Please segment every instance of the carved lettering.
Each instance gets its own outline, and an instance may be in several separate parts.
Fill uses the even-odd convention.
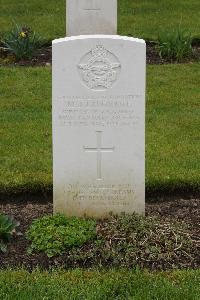
[[[75,190],[76,190],[76,197],[72,200],[74,201],[79,205],[80,205],[84,204],[85,200],[86,202],[90,201],[91,205],[100,206],[128,206],[133,201],[135,197],[135,193],[134,191],[129,184],[107,185],[102,184],[96,185],[72,185],[74,184],[67,186],[67,192],[70,193]]]
[[[140,117],[135,112],[135,106],[137,102],[141,99],[141,95],[129,95],[127,96],[111,96],[107,98],[103,97],[96,98],[92,97],[91,98],[81,97],[62,97],[57,100],[60,102],[60,110],[58,114],[58,124],[61,126],[74,127],[81,126],[79,127],[92,126],[110,127],[125,126],[135,126],[140,121]]]

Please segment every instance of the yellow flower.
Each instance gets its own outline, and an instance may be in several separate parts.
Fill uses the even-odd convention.
[[[23,38],[27,37],[26,36],[26,33],[22,31],[23,32],[20,32],[19,36]]]

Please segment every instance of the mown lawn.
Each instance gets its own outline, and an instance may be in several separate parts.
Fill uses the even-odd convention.
[[[146,187],[149,192],[159,191],[164,192],[172,192],[176,190],[194,192],[200,191],[199,154],[200,150],[199,129],[200,124],[199,111],[199,95],[200,73],[199,63],[192,64],[149,66],[147,70],[147,113],[146,136]],[[5,193],[44,191],[52,190],[52,178],[51,111],[51,67],[44,68],[40,67],[32,68],[21,67],[12,68],[0,67],[0,78],[1,82],[0,89],[1,100],[0,104],[1,118],[1,161],[0,192]]]
[[[124,300],[130,299],[139,300],[177,300],[181,299],[188,300],[198,300],[200,292],[200,270],[179,271],[156,273],[150,273],[146,271],[129,271],[125,270],[117,271],[113,270],[109,271],[83,271],[78,269],[71,271],[61,271],[45,272],[33,271],[33,274],[23,270],[13,271],[0,271],[0,299],[7,300],[13,300],[18,299],[23,300],[27,300],[31,299],[38,300],[46,299],[51,300],[68,300],[72,299],[99,300],[117,299]]]
[[[122,35],[131,35],[148,39],[156,39],[159,32],[163,30],[167,32],[172,30],[180,25],[184,29],[191,31],[193,37],[200,37],[200,4],[199,0],[175,0],[118,0],[118,33]],[[29,1],[25,0],[1,0],[0,9],[0,36],[10,29],[12,28],[13,21],[19,24],[26,24],[30,26],[44,38],[49,40],[65,36],[65,23],[66,19],[65,12],[65,6],[66,0],[57,0],[56,2],[53,0],[33,0]]]

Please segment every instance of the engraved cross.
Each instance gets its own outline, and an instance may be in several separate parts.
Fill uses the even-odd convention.
[[[102,131],[98,131],[96,132],[97,136],[97,147],[87,147],[85,146],[83,147],[85,152],[93,152],[97,153],[97,180],[102,180],[102,153],[109,153],[114,151],[114,147],[102,147]]]

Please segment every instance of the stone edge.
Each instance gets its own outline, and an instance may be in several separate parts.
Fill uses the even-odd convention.
[[[96,35],[87,35],[73,36],[62,38],[56,39],[52,41],[52,44],[58,44],[62,42],[65,42],[77,40],[94,39],[99,39],[97,38],[105,39],[122,40],[127,41],[138,42],[136,43],[146,44],[145,40],[137,38],[129,37],[125,36],[113,35],[103,35],[100,34]]]

